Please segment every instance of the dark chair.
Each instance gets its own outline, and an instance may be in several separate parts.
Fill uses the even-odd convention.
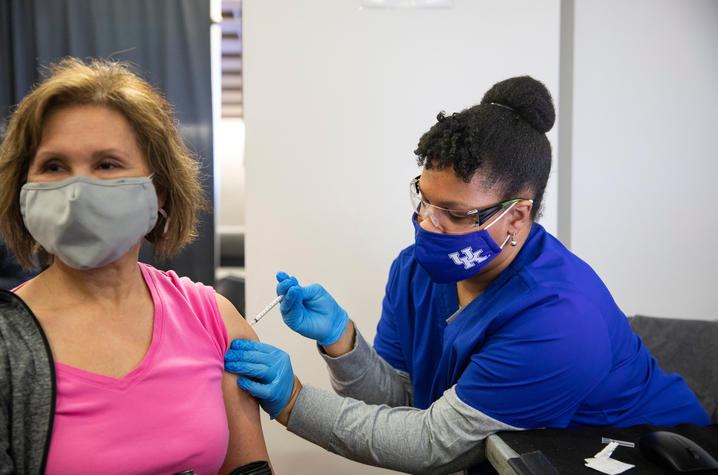
[[[228,299],[245,318],[245,281],[242,277],[230,275],[217,280],[215,287],[215,291]]]
[[[6,246],[4,242],[0,240],[0,289],[10,290],[16,287],[20,284],[28,280],[37,275],[38,271],[29,271],[24,269],[20,266],[12,253]]]
[[[679,374],[694,392],[711,418],[712,423],[718,424],[718,321],[708,321],[651,317],[638,315],[629,319],[630,325],[643,341],[664,371]]]

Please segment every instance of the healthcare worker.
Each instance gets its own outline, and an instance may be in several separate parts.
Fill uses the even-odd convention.
[[[410,182],[416,243],[401,251],[391,267],[373,349],[368,345],[347,314],[319,284],[300,286],[295,277],[279,272],[277,293],[285,296],[280,308],[284,320],[291,329],[316,341],[327,364],[336,394],[302,384],[293,374],[288,354],[270,345],[251,341],[235,340],[225,357],[225,369],[241,375],[237,384],[258,398],[264,410],[298,435],[333,452],[364,463],[412,473],[445,473],[463,469],[475,472],[484,460],[483,440],[494,431],[549,427],[658,425],[671,426],[681,423],[710,424],[709,417],[683,379],[660,369],[594,271],[536,223],[551,165],[551,148],[545,134],[554,124],[555,114],[549,92],[542,83],[524,75],[499,82],[486,93],[480,104],[453,115],[439,114],[438,121],[421,139],[415,152],[423,173]],[[597,240],[611,230],[610,223],[597,223]]]

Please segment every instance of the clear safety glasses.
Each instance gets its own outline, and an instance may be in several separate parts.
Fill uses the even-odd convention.
[[[507,206],[520,201],[524,201],[524,198],[513,199],[482,209],[461,210],[449,209],[433,205],[424,200],[419,185],[420,175],[410,181],[410,197],[413,209],[422,220],[428,216],[435,226],[450,234],[461,234],[471,232],[486,222],[493,216],[502,209]]]

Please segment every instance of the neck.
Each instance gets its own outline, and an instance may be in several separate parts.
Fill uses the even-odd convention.
[[[55,295],[62,295],[71,300],[81,299],[84,303],[90,301],[120,304],[145,284],[137,261],[139,250],[139,246],[119,259],[107,265],[100,268],[84,270],[79,270],[68,266],[58,259],[42,274],[45,284],[58,291]]]

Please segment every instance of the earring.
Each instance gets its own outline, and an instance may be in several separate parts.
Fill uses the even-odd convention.
[[[165,223],[163,231],[163,235],[167,233],[170,219],[168,215],[164,209],[160,208],[159,207],[158,212],[165,220]]]
[[[514,234],[511,234],[511,238],[510,245],[514,247],[517,246],[518,242],[516,241],[515,236]]]

